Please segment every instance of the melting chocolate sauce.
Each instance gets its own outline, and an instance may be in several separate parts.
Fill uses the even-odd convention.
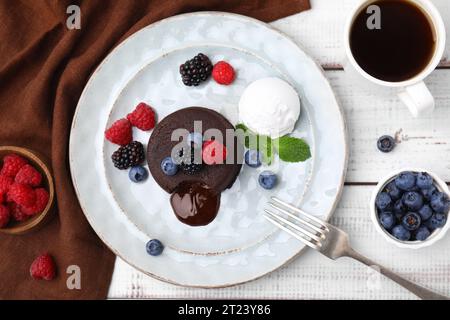
[[[191,181],[185,181],[180,183],[176,189],[172,194],[170,199],[172,208],[175,214],[180,221],[191,226],[203,226],[208,224],[214,220],[218,212],[220,205],[220,193],[218,193],[201,182]]]

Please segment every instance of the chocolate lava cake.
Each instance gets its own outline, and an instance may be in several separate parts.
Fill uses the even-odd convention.
[[[164,158],[171,156],[172,150],[180,141],[171,141],[172,132],[177,129],[181,128],[186,129],[190,132],[194,132],[194,121],[202,121],[202,134],[209,129],[217,129],[221,131],[224,139],[224,144],[228,149],[232,144],[226,140],[226,130],[230,129],[234,130],[234,127],[225,117],[213,110],[201,107],[188,107],[177,111],[169,115],[162,119],[152,132],[147,149],[147,159],[150,171],[154,179],[163,189],[169,193],[173,193],[176,188],[183,182],[188,181],[197,181],[205,184],[218,193],[232,186],[238,175],[242,166],[242,161],[237,161],[237,159],[242,159],[243,149],[242,145],[235,139],[234,143],[235,153],[234,151],[235,162],[228,164],[204,165],[201,171],[193,175],[189,175],[180,170],[176,175],[172,176],[165,175],[161,169],[161,163]]]

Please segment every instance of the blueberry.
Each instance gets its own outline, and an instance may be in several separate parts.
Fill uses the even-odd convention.
[[[386,186],[385,191],[386,192],[389,194],[392,200],[396,200],[400,199],[402,195],[402,191],[396,186],[395,181],[392,181]]]
[[[148,178],[148,172],[144,167],[140,166],[133,166],[130,170],[129,172],[129,176],[130,180],[136,183],[138,183],[144,181]]]
[[[447,194],[446,194],[442,192],[437,192],[432,195],[430,203],[433,210],[438,213],[448,213],[448,212],[450,208],[450,202],[448,198]]]
[[[426,225],[430,230],[434,230],[443,227],[445,224],[447,219],[446,215],[440,213],[436,213],[432,215],[432,217],[428,220],[426,221]]]
[[[407,230],[412,231],[416,230],[420,227],[422,219],[421,219],[420,215],[414,212],[408,212],[402,219],[402,224]]]
[[[276,185],[277,181],[277,177],[273,172],[269,171],[263,171],[259,176],[258,180],[260,185],[265,189],[271,189]]]
[[[178,166],[171,157],[167,157],[163,159],[161,163],[161,168],[165,175],[171,176],[175,175],[178,171]]]
[[[398,188],[404,191],[411,191],[415,189],[416,185],[416,176],[414,173],[410,172],[404,172],[400,174],[395,178],[395,183]]]
[[[197,132],[190,132],[187,138],[187,143],[196,149],[198,149],[202,147],[203,143],[203,135]]]
[[[392,229],[391,233],[394,237],[402,241],[407,241],[410,239],[411,235],[410,231],[409,231],[401,225],[397,225]]]
[[[397,218],[398,217],[402,217],[407,211],[407,209],[405,205],[404,205],[402,200],[401,199],[396,201],[393,207],[393,211]]]
[[[414,211],[418,211],[423,205],[423,198],[421,194],[417,192],[413,191],[409,192],[407,192],[403,194],[402,200],[404,204],[409,210]]]
[[[423,241],[427,239],[430,235],[431,233],[427,227],[426,226],[422,226],[416,231],[415,236],[416,240]]]
[[[417,176],[417,183],[416,181],[417,186],[421,189],[428,189],[432,187],[433,185],[433,179],[429,174],[420,172]]]
[[[430,202],[433,195],[433,194],[437,192],[437,189],[433,184],[430,188],[426,189],[422,189],[420,190],[424,198],[425,199]]]
[[[163,244],[158,240],[157,239],[153,239],[149,241],[148,241],[146,245],[146,250],[148,254],[154,256],[158,256],[163,252],[164,248]]]
[[[384,192],[382,192],[377,195],[377,197],[375,203],[377,207],[380,211],[383,211],[389,208],[392,204],[392,200],[388,193]]]
[[[427,220],[432,216],[433,212],[433,211],[429,205],[424,205],[418,212],[421,217],[423,221]]]
[[[387,135],[383,135],[385,136],[380,137],[377,142],[377,146],[380,151],[386,153],[390,152],[395,148],[396,144],[395,139],[392,137]]]
[[[395,219],[394,215],[390,212],[384,212],[380,214],[379,219],[380,223],[386,230],[390,230],[395,224]]]
[[[262,156],[260,152],[256,150],[247,150],[245,154],[245,163],[249,166],[253,168],[257,168],[257,167],[261,166],[261,160]]]

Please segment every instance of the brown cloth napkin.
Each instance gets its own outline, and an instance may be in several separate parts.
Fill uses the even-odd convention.
[[[114,265],[115,257],[98,238],[87,222],[78,203],[71,180],[68,161],[69,136],[72,118],[80,95],[90,75],[105,57],[116,45],[141,28],[158,20],[181,13],[208,10],[227,11],[251,16],[264,21],[270,21],[309,9],[309,0],[154,0],[0,0],[0,145],[12,145],[30,148],[50,158],[55,180],[57,197],[55,218],[40,230],[23,236],[11,236],[0,234],[0,299],[97,299],[106,297]],[[54,256],[58,269],[57,277],[52,281],[39,281],[31,279],[29,272],[30,265],[36,256],[47,251]],[[66,27],[67,7],[74,4],[81,7],[81,30],[70,30]],[[78,265],[81,270],[81,290],[69,290],[65,284],[69,275],[66,271],[69,265]]]

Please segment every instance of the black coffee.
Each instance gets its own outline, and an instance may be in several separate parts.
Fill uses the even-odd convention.
[[[350,34],[350,45],[352,53],[360,67],[374,77],[384,81],[397,82],[408,80],[420,73],[429,63],[432,58],[436,45],[434,28],[426,14],[415,4],[407,0],[380,0],[370,4],[379,6],[381,12],[380,29],[372,29],[367,26],[367,22],[372,13],[367,13],[366,8],[361,11],[354,21]]]

